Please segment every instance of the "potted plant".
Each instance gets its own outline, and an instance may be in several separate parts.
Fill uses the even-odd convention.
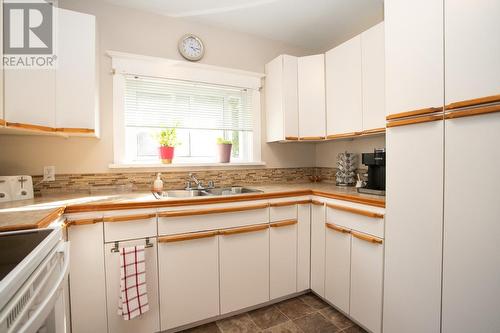
[[[176,128],[167,128],[160,131],[156,136],[156,138],[160,146],[159,149],[159,153],[161,161],[166,164],[171,164],[174,157],[174,153],[175,147],[179,145],[177,138]]]
[[[222,138],[217,138],[218,157],[220,163],[228,163],[230,162],[232,146],[232,141],[230,140],[226,140]]]

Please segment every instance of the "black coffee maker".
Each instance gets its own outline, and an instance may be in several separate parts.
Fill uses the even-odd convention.
[[[373,153],[362,153],[362,163],[368,167],[368,178],[366,186],[362,188],[358,188],[358,192],[363,193],[381,195],[385,195],[385,185],[386,181],[385,170],[386,158],[385,153],[385,149],[375,149]]]

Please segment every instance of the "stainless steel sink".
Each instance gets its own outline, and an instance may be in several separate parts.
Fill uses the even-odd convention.
[[[159,193],[154,192],[155,197],[159,199],[166,198],[185,198],[205,196],[228,196],[244,194],[253,193],[261,193],[264,191],[243,187],[233,186],[235,187],[218,188],[198,190],[193,189],[191,190],[170,190]]]

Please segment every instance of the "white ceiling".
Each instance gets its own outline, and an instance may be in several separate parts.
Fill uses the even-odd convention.
[[[244,32],[284,42],[312,50],[326,50],[344,41],[383,20],[383,0],[103,0],[113,4],[152,12],[172,17],[182,18],[233,30]]]

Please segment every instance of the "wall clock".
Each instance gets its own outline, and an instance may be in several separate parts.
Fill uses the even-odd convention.
[[[192,34],[187,34],[182,37],[179,41],[178,47],[179,51],[183,57],[190,61],[196,61],[200,60],[203,56],[205,51],[204,44],[200,38]]]

